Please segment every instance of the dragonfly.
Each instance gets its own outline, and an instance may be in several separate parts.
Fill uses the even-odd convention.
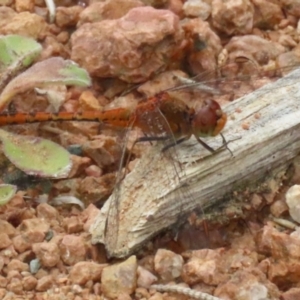
[[[214,149],[201,140],[200,137],[214,136],[218,135],[224,127],[227,120],[227,116],[216,101],[209,99],[205,101],[200,109],[196,110],[187,106],[184,102],[172,97],[168,92],[163,92],[139,104],[135,109],[119,108],[101,111],[89,111],[73,113],[69,112],[49,113],[45,112],[5,114],[0,115],[0,126],[16,124],[35,123],[54,121],[94,121],[113,126],[127,128],[138,127],[144,132],[145,136],[135,141],[137,142],[160,140],[174,140],[166,149],[181,143],[193,136],[197,139],[197,141],[209,151],[213,153]],[[161,118],[165,119],[164,123],[160,122]]]

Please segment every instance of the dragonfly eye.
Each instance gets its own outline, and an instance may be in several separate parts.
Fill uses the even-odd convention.
[[[203,106],[197,111],[193,117],[192,122],[193,133],[198,137],[213,136],[219,134],[226,124],[227,118],[226,114],[223,112],[220,106],[216,101],[212,100],[206,100]]]

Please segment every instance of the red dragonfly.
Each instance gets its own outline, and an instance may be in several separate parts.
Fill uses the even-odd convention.
[[[137,105],[136,109],[120,108],[112,109],[104,111],[88,111],[75,113],[69,112],[50,113],[42,112],[32,113],[34,114],[27,113],[5,114],[0,115],[0,126],[12,124],[19,124],[39,122],[58,121],[96,121],[113,126],[129,128],[136,127],[140,128],[144,132],[145,137],[139,138],[136,142],[159,140],[173,140],[166,148],[171,147],[188,139],[192,136],[196,138],[198,142],[211,152],[215,151],[201,140],[200,137],[215,136],[221,132],[227,122],[227,117],[217,102],[211,99],[204,101],[203,105],[197,110],[188,107],[184,102],[174,98],[167,92],[162,92],[157,95]],[[161,122],[162,117],[166,122]]]

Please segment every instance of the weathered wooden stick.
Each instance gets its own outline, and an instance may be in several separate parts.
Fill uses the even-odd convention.
[[[167,154],[162,154],[159,150],[161,145],[153,146],[136,165],[134,169],[125,179],[117,192],[108,200],[91,229],[93,243],[104,242],[109,256],[123,257],[128,255],[141,246],[149,239],[162,230],[176,223],[180,216],[200,207],[206,207],[216,203],[227,193],[231,192],[246,181],[256,181],[263,177],[267,171],[284,164],[297,155],[300,150],[300,88],[297,80],[300,76],[300,68],[289,75],[226,106],[224,110],[228,113],[229,121],[223,133],[229,141],[241,137],[228,145],[235,156],[224,150],[212,155],[204,149],[193,139],[181,145],[170,150],[173,161]],[[221,139],[217,137],[204,140],[215,149],[221,146]],[[110,211],[106,220],[108,210]]]

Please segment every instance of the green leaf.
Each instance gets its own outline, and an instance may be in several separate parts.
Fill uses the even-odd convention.
[[[7,84],[0,96],[0,112],[8,103],[12,97],[19,93],[24,92],[30,89],[38,87],[44,87],[51,84],[62,85],[67,85],[88,86],[91,84],[91,80],[86,70],[80,68],[77,64],[70,60],[65,60],[60,57],[53,57],[46,60],[37,63],[21,74],[16,77]]]
[[[8,203],[12,198],[15,195],[17,188],[16,186],[8,184],[0,184],[0,206],[2,206]]]
[[[7,35],[5,36],[0,36],[0,72],[2,73],[9,67],[16,66],[24,67],[28,67],[33,61],[40,53],[43,47],[33,39],[17,35]]]
[[[1,92],[11,79],[16,76],[19,72],[30,65],[33,61],[40,53],[42,49],[41,45],[34,40],[30,38],[24,37],[17,35],[9,35],[5,36],[0,36],[0,92]]]
[[[27,174],[41,177],[64,178],[69,174],[72,164],[69,152],[57,144],[51,141],[37,137],[17,135],[17,134],[10,133],[0,129],[0,139],[3,144],[3,151],[6,156],[15,166],[23,171]]]

